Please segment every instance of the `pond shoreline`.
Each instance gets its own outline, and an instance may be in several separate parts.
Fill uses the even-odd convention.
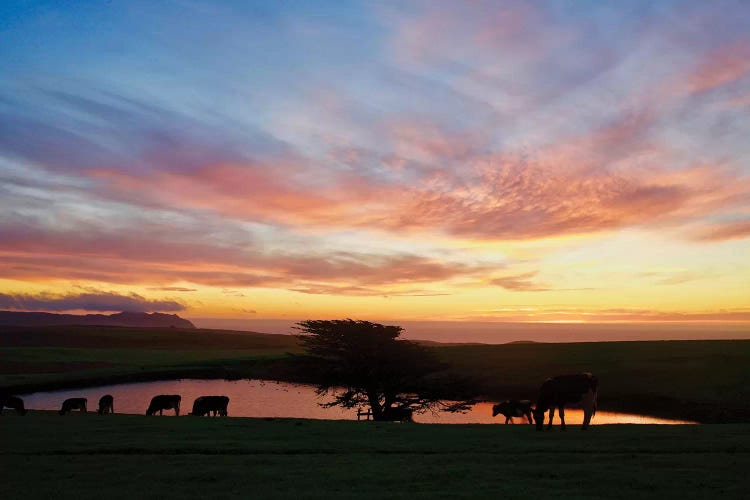
[[[216,367],[190,367],[136,372],[98,375],[1,387],[0,391],[24,396],[34,393],[87,388],[112,385],[187,379],[216,380],[233,380],[252,379],[314,385],[314,381],[297,376],[291,376],[270,370],[273,373],[266,373],[262,370],[239,371]],[[625,398],[612,398],[605,395],[599,395],[599,410],[643,415],[658,418],[693,421],[702,424],[733,423],[750,423],[750,411],[746,410],[721,408],[708,403],[679,400],[657,396],[638,394],[629,395]],[[480,401],[498,401],[504,399],[503,395],[495,397],[491,394],[481,397]]]

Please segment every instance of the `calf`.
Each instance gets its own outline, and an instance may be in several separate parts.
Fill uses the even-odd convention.
[[[225,396],[202,396],[197,398],[194,402],[192,411],[189,415],[198,416],[210,416],[211,412],[213,412],[213,416],[217,416],[217,412],[220,416],[228,416],[227,407],[229,402],[229,398]]]
[[[546,380],[540,388],[537,404],[533,412],[537,430],[542,430],[546,410],[550,411],[547,429],[551,429],[556,407],[559,411],[561,426],[561,430],[565,430],[564,409],[565,405],[581,403],[584,411],[584,418],[582,430],[586,430],[592,417],[595,413],[598,387],[598,379],[590,373],[582,373],[571,375],[561,375]]]
[[[179,416],[181,397],[180,395],[158,395],[153,397],[147,410],[145,415],[153,415],[158,411],[161,416],[163,411],[163,410],[174,409],[176,416]]]
[[[0,398],[0,415],[2,414],[2,410],[6,407],[16,410],[17,414],[22,415],[26,415],[27,411],[24,406],[23,400],[19,397],[10,395],[5,395]]]
[[[58,415],[64,415],[72,410],[78,410],[82,413],[87,413],[87,398],[69,398],[64,401]]]
[[[507,400],[493,406],[493,418],[499,414],[502,414],[506,419],[504,424],[513,423],[513,417],[517,417],[526,416],[529,424],[533,423],[531,414],[532,412],[531,402],[528,400]]]
[[[113,395],[104,395],[99,400],[97,413],[100,415],[109,413],[113,413]]]

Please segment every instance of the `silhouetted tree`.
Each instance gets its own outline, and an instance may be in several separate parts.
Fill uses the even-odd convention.
[[[388,326],[371,322],[347,320],[311,320],[300,322],[296,328],[303,333],[297,336],[306,352],[306,364],[317,372],[319,394],[333,393],[333,400],[322,405],[327,407],[338,406],[352,408],[365,405],[370,407],[374,420],[400,420],[414,412],[429,410],[461,411],[467,408],[468,403],[445,403],[441,401],[443,382],[440,373],[446,368],[429,349],[419,344],[399,338],[403,329],[399,326]]]

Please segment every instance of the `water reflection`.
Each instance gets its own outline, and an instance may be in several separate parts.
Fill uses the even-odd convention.
[[[63,400],[72,397],[87,397],[89,409],[95,409],[101,395],[108,394],[114,395],[114,409],[116,413],[144,414],[152,397],[158,394],[180,394],[182,398],[181,413],[186,414],[191,410],[194,399],[203,395],[224,395],[230,398],[228,410],[230,416],[307,418],[337,420],[356,420],[356,409],[346,410],[339,408],[321,408],[318,404],[326,400],[317,396],[313,386],[258,380],[240,380],[236,381],[185,379],[179,380],[149,382],[60,391],[34,393],[23,397],[27,408],[33,409],[58,410]],[[492,403],[479,403],[465,414],[435,413],[429,412],[415,416],[415,421],[425,423],[464,424],[475,423],[483,424],[502,423],[505,417],[492,418]],[[598,411],[592,423],[599,424],[627,423],[638,424],[688,424],[693,422],[663,419],[645,416]],[[566,409],[566,423],[572,425],[581,424],[583,417],[582,410]],[[516,425],[523,425],[522,419],[516,418]]]

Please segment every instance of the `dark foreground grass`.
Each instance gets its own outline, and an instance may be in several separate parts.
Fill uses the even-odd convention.
[[[4,498],[364,498],[680,498],[746,498],[750,491],[745,473],[750,469],[750,425],[683,426],[598,426],[585,433],[575,429],[538,433],[529,426],[432,425],[314,420],[168,417],[72,415],[63,417],[47,412],[32,412],[25,417],[5,415],[0,423],[2,493]]]

